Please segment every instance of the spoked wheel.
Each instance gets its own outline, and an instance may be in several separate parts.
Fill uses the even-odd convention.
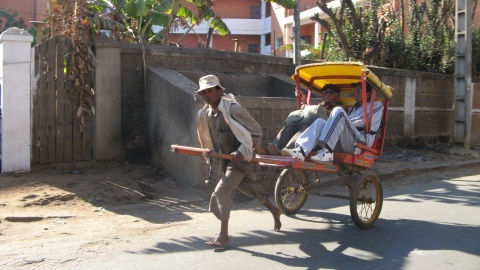
[[[371,227],[379,217],[383,202],[383,191],[379,179],[375,173],[369,172],[361,175],[356,179],[350,197],[350,211],[352,219],[357,226],[363,229]]]
[[[278,207],[280,207],[285,214],[291,214],[296,212],[302,208],[306,201],[308,197],[309,185],[308,176],[305,171],[299,170],[284,169],[277,180],[275,188],[275,200]]]

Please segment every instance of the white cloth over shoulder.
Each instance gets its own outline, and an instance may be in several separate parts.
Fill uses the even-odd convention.
[[[226,122],[229,126],[237,140],[241,143],[241,145],[238,150],[243,155],[245,160],[250,161],[253,156],[253,141],[251,133],[244,127],[232,118],[230,114],[230,105],[233,103],[238,103],[235,98],[231,93],[222,97],[218,107],[218,109],[222,114]],[[208,127],[207,118],[207,113],[209,105],[207,104],[198,112],[197,119],[197,134],[202,148],[214,149],[212,141]]]

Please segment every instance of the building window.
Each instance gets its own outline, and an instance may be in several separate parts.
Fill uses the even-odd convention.
[[[283,41],[283,37],[278,37],[280,38],[276,38],[276,40],[275,49],[276,49],[284,45]]]
[[[248,44],[248,52],[251,53],[258,53],[260,52],[259,47],[259,45],[257,44]]]
[[[271,44],[271,34],[269,33],[265,35],[265,46],[270,46]]]
[[[261,7],[259,6],[251,6],[250,9],[250,18],[253,19],[261,19]]]
[[[306,43],[311,44],[311,36],[301,36],[301,40],[305,41]]]
[[[271,15],[271,8],[272,10],[271,4],[272,3],[268,2],[266,4],[266,18],[270,17]]]

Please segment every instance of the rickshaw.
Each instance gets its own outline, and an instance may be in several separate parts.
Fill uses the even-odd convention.
[[[339,175],[349,191],[349,196],[334,196],[349,199],[351,216],[355,224],[362,229],[370,228],[379,217],[383,202],[383,190],[379,179],[375,172],[370,170],[377,156],[382,155],[385,138],[389,102],[394,93],[395,89],[381,82],[379,78],[361,62],[323,62],[298,66],[291,77],[296,83],[296,89],[303,87],[308,88],[307,101],[308,105],[312,93],[321,94],[322,87],[326,84],[334,84],[340,87],[341,91],[339,100],[346,106],[351,107],[355,102],[352,83],[361,82],[362,86],[364,125],[365,134],[370,132],[371,118],[373,110],[373,100],[382,101],[384,108],[380,127],[376,132],[375,140],[372,147],[357,143],[354,154],[334,152],[333,164],[321,164],[309,161],[309,156],[303,161],[286,156],[262,155],[257,154],[250,162],[256,163],[260,166],[279,167],[283,169],[276,182],[274,194],[276,203],[287,215],[298,212],[304,205],[308,198],[310,189],[314,182],[319,182],[319,173],[327,173]],[[185,146],[171,145],[171,151],[175,153],[215,158],[231,159],[231,154],[216,153],[212,150]],[[367,83],[372,86],[371,102],[367,103]],[[300,96],[297,101],[300,108]]]

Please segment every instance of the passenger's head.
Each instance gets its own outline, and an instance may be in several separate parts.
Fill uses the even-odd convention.
[[[218,105],[225,89],[220,83],[219,78],[214,75],[206,75],[206,76],[199,78],[199,89],[196,93],[204,99],[207,104],[211,105],[211,107],[216,108]]]
[[[322,96],[323,100],[326,104],[333,103],[337,103],[340,94],[340,90],[339,87],[333,84],[327,84],[323,86],[322,91]]]
[[[362,102],[362,86],[361,82],[356,82],[358,83],[352,83],[351,86],[356,88],[354,90],[354,95],[356,102]],[[372,88],[372,87],[367,81],[366,86],[367,96],[367,100],[369,100],[371,96]]]

